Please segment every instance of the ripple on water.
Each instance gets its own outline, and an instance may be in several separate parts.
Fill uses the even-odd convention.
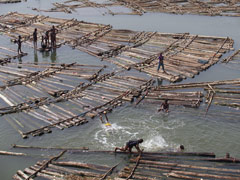
[[[136,139],[143,138],[144,142],[140,145],[147,151],[153,151],[171,148],[175,148],[176,144],[170,141],[165,131],[176,129],[184,126],[184,122],[182,118],[178,118],[174,115],[169,115],[153,112],[147,112],[141,111],[141,112],[134,110],[133,112],[131,109],[127,110],[125,108],[124,112],[119,112],[114,115],[115,122],[110,126],[101,125],[95,132],[94,138],[97,144],[104,149],[111,149],[117,146],[124,146],[127,141],[131,139]],[[113,120],[111,117],[108,119]]]

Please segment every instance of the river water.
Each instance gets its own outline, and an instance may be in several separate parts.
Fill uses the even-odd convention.
[[[240,114],[239,109],[212,106],[207,116],[205,116],[205,110],[207,105],[203,103],[198,109],[194,109],[181,107],[170,107],[171,112],[168,115],[156,113],[157,105],[142,103],[138,106],[134,107],[128,104],[118,108],[107,116],[112,124],[111,128],[104,127],[97,118],[82,126],[74,127],[62,131],[54,129],[52,134],[26,139],[22,139],[19,135],[8,123],[5,117],[0,117],[0,150],[15,151],[11,148],[11,144],[19,144],[35,146],[76,147],[88,147],[93,150],[113,150],[115,146],[122,146],[129,139],[143,138],[144,140],[141,147],[146,151],[154,151],[175,150],[180,144],[184,144],[187,151],[204,152],[215,152],[217,156],[223,156],[227,152],[236,157],[240,158],[239,150],[240,148],[240,133],[239,129],[240,125]],[[192,34],[229,37],[235,39],[234,48],[239,50],[240,44],[240,22],[239,18],[229,17],[212,17],[192,15],[178,15],[155,13],[147,13],[142,16],[129,16],[123,15],[119,16],[103,15],[101,11],[96,9],[89,9],[85,10],[79,10],[72,14],[39,12],[40,14],[63,18],[75,18],[86,21],[106,24],[110,24],[116,29],[128,29],[142,31],[154,31],[170,33],[183,33],[188,32]],[[64,46],[58,49],[55,54],[44,55],[40,53],[34,54],[32,49],[23,45],[23,51],[28,53],[29,55],[20,59],[24,62],[32,62],[36,61],[43,62],[63,62],[65,63],[76,62],[84,64],[100,64],[105,63],[92,56],[77,50],[72,50],[69,46]],[[41,155],[51,155],[55,152],[37,151],[28,151],[16,150],[30,153],[33,157],[12,157],[0,156],[0,179],[3,180],[11,179],[12,175],[19,169],[23,169],[34,164],[37,160],[42,159]],[[202,72],[194,78],[185,80],[181,83],[232,79],[236,78],[240,78],[240,61],[233,62],[235,63],[223,64],[219,63],[210,68],[206,71]],[[32,10],[33,7],[42,9],[51,8],[50,1],[31,0],[31,1],[14,4],[0,4],[0,15],[13,11],[24,13],[37,14],[38,12]],[[114,157],[109,159],[100,155],[91,157],[82,155],[76,157],[85,162],[103,163],[112,165],[124,158],[120,156]],[[0,45],[15,48],[15,44],[10,43],[9,38],[0,35]]]

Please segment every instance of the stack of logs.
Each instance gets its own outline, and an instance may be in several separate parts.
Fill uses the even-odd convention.
[[[237,162],[240,162],[240,161],[234,158],[215,158],[215,155],[212,153],[198,153],[171,152],[167,153],[144,153],[139,157],[131,159],[129,164],[119,173],[119,177],[123,178],[140,179],[144,180],[157,179],[171,179],[175,178],[186,179],[221,179],[236,180],[240,178],[240,173]],[[210,163],[209,161],[217,162],[215,163]]]
[[[116,72],[100,74],[106,67],[94,65],[82,65],[74,63],[70,64],[47,64],[43,63],[38,65],[31,63],[18,64],[14,63],[10,63],[0,69],[1,74],[0,79],[2,84],[0,94],[0,113],[25,139],[30,133],[34,136],[51,132],[52,126],[61,129],[70,127],[74,125],[79,125],[87,122],[86,117],[92,118],[101,114],[110,112],[114,108],[119,106],[125,101],[131,102],[135,96],[139,96],[140,93],[152,85],[153,81],[137,77],[139,75],[131,76],[121,72]]]
[[[97,3],[93,1],[87,0],[69,0],[62,3],[53,3],[54,6],[55,7],[49,10],[42,10],[42,11],[53,12],[60,12],[71,13],[78,8],[105,8],[106,12],[103,14],[108,13],[112,15],[117,15],[121,14],[130,15],[142,15],[147,12],[159,12],[163,13],[184,14],[193,14],[211,16],[227,16],[240,17],[240,7],[237,1],[217,0],[202,1],[196,0],[192,1],[188,0],[174,1],[170,1],[158,0],[160,1],[150,0],[147,1],[143,0],[108,0],[101,3]],[[120,12],[112,7],[120,6],[129,8],[133,12]],[[40,9],[35,9],[33,10],[41,11]]]
[[[216,37],[184,34],[175,34],[151,32],[140,32],[128,30],[114,30],[111,26],[84,22],[75,20],[60,19],[47,17],[15,13],[11,13],[1,16],[0,23],[0,31],[13,38],[16,39],[20,33],[27,44],[31,45],[32,35],[34,28],[38,29],[39,34],[45,33],[54,23],[59,32],[57,38],[58,45],[64,44],[68,44],[75,48],[88,53],[101,59],[115,64],[126,69],[134,68],[142,72],[144,72],[153,76],[165,79],[171,82],[177,82],[188,77],[192,78],[200,72],[208,68],[218,62],[221,56],[228,51],[232,49],[233,45],[233,40],[227,37]],[[162,52],[165,58],[165,73],[161,70],[157,72],[159,52]]]
[[[67,151],[63,151],[58,155],[48,160],[40,161],[38,162],[34,165],[24,169],[24,171],[18,170],[16,174],[13,177],[13,179],[18,180],[32,180],[38,177],[41,177],[42,179],[67,180],[79,180],[84,178],[85,179],[97,179],[101,180],[105,179],[108,175],[110,175],[112,171],[116,166],[111,167],[104,165],[99,165],[83,163],[79,162],[65,161],[56,161]]]
[[[148,180],[157,179],[173,179],[177,178],[184,179],[222,179],[237,180],[240,176],[239,164],[240,160],[232,157],[216,158],[214,153],[206,152],[143,152],[139,154],[133,152],[133,153],[129,162],[125,162],[125,168],[122,164],[118,164],[111,167],[103,164],[99,165],[95,164],[84,163],[76,159],[73,161],[69,161],[67,156],[64,157],[64,161],[59,159],[63,156],[64,153],[71,150],[66,149],[56,156],[55,156],[48,160],[39,161],[34,165],[24,169],[23,171],[19,170],[17,172],[12,178],[16,180],[27,180],[36,178],[61,180],[65,179],[69,180],[92,179],[97,179],[102,180],[106,178],[115,180],[132,179]],[[94,156],[92,155],[101,156],[104,152],[104,156],[108,156],[106,164],[111,164],[110,158],[113,157],[114,162],[117,154],[123,154],[120,156],[129,156],[127,152],[100,151],[80,150],[73,154],[83,154],[86,156]],[[28,148],[34,148],[33,146]],[[120,173],[116,173],[120,170]],[[119,168],[115,171],[113,170]]]

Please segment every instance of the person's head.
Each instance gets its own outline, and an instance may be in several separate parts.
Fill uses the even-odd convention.
[[[53,24],[52,29],[55,29],[55,26]]]
[[[182,145],[180,145],[180,150],[183,151],[184,150],[184,146]]]
[[[143,139],[139,139],[138,142],[141,143],[143,142]]]
[[[21,36],[19,34],[18,38],[21,39]]]
[[[35,31],[37,31],[37,28],[35,28]]]
[[[168,99],[164,99],[166,100],[163,102],[168,103]]]

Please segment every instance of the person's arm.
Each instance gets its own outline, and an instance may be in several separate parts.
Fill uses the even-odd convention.
[[[138,144],[135,146],[138,152],[140,153],[141,151]]]
[[[158,112],[162,111],[163,109],[163,102],[158,110]]]

